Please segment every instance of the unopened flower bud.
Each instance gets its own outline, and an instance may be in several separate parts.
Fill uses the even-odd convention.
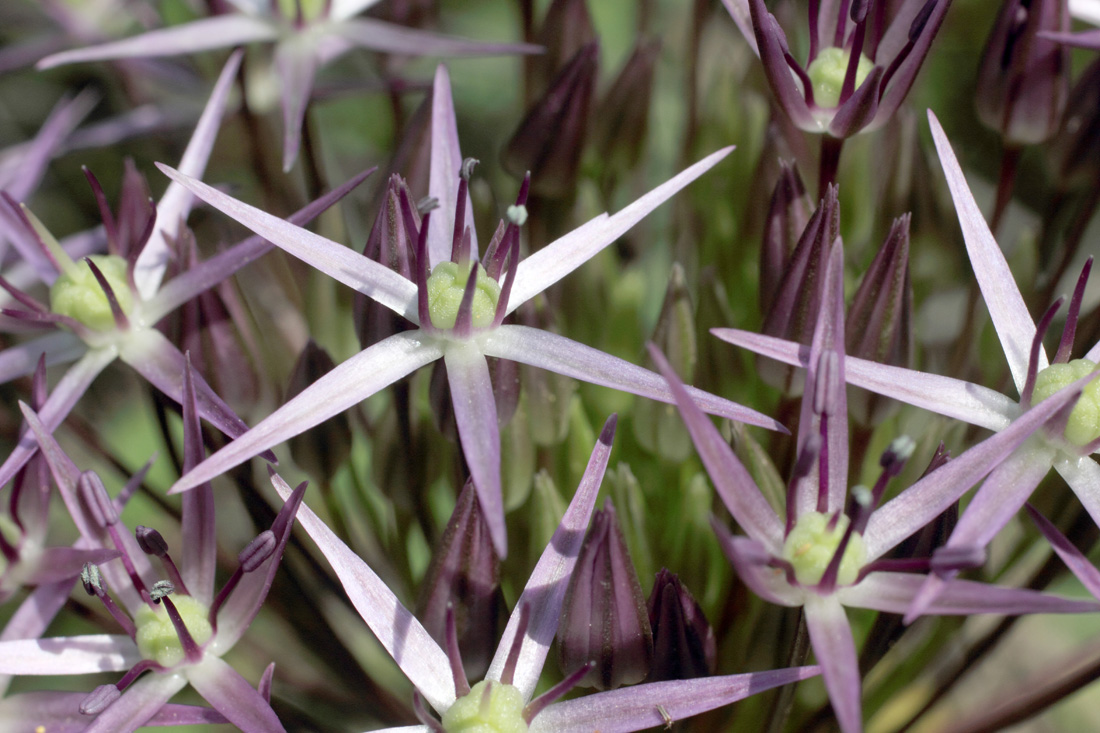
[[[1039,31],[1066,32],[1069,28],[1069,16],[1066,0],[1005,0],[985,48],[979,70],[976,101],[979,117],[985,125],[1000,133],[1009,145],[1038,144],[1048,139],[1058,130],[1069,89],[1069,48],[1055,41],[1039,37]]]
[[[500,587],[500,562],[494,550],[472,483],[467,481],[457,500],[454,512],[434,553],[428,570],[421,584],[421,593],[417,606],[418,616],[430,634],[441,644],[445,644],[447,611],[448,606],[453,607],[455,628],[466,675],[474,678],[482,676],[491,661],[504,609],[503,597]]]
[[[415,258],[417,232],[408,233],[400,205],[401,190],[408,191],[408,186],[402,177],[395,175],[390,178],[382,195],[380,208],[364,249],[365,256],[386,266],[411,281],[414,277],[413,265]],[[353,303],[353,314],[356,332],[361,346],[365,348],[389,336],[408,329],[408,321],[361,293],[356,292]],[[419,215],[413,211],[413,223],[419,227]]]
[[[770,310],[766,313],[762,331],[768,335],[808,345],[811,341],[819,307],[822,300],[821,293],[828,255],[834,242],[839,237],[839,205],[836,186],[830,185],[822,201],[810,219],[785,267]],[[800,395],[803,389],[804,375],[798,370],[761,357],[757,359],[758,370],[762,379],[793,397]]]
[[[688,679],[714,674],[716,662],[716,641],[714,632],[691,593],[681,584],[677,576],[663,567],[657,574],[648,603],[648,613],[653,634],[654,656],[649,681]]]
[[[289,440],[290,451],[296,463],[323,485],[327,485],[347,460],[351,449],[350,438],[351,430],[347,414],[342,412]],[[310,339],[299,356],[289,381],[286,398],[289,401],[334,368],[335,363],[325,350]]]
[[[846,355],[895,366],[906,367],[910,365],[912,350],[912,294],[908,262],[910,215],[895,219],[886,240],[868,268],[854,297],[845,322]],[[864,426],[872,426],[886,418],[893,402],[865,391],[851,388],[848,392],[850,413],[854,419]]]
[[[535,71],[535,78],[531,81],[535,93],[549,86],[556,72],[566,64],[585,46],[597,38],[587,6],[587,0],[553,0],[547,10],[535,41],[546,49],[545,53],[530,59]]]
[[[780,175],[772,194],[765,223],[761,249],[759,277],[759,301],[762,313],[770,312],[788,262],[811,217],[812,206],[797,166],[794,162],[780,161]]]
[[[569,674],[591,661],[596,664],[577,685],[605,690],[639,682],[648,675],[653,655],[653,640],[644,598],[611,502],[607,500],[603,511],[596,511],[581,550],[567,590],[558,631],[559,662],[564,674]]]
[[[555,78],[544,95],[531,108],[502,153],[502,163],[507,170],[519,179],[530,171],[532,183],[531,194],[551,198],[561,198],[573,195],[581,154],[586,140],[591,103],[598,69],[599,46],[596,41],[580,49]]]

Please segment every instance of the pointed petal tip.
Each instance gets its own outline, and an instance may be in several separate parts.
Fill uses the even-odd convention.
[[[599,442],[609,447],[612,445],[617,426],[618,417],[617,413],[612,413],[607,420],[599,436]]]

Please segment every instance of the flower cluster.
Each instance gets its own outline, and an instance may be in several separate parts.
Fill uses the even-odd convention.
[[[215,724],[254,733],[306,730],[471,733],[682,731],[987,731],[1044,715],[1043,729],[1095,729],[1095,704],[1068,698],[1100,675],[1091,629],[1100,610],[1100,573],[1091,557],[1100,515],[1100,306],[1091,278],[1100,194],[1100,61],[1092,0],[1002,0],[997,13],[945,0],[723,0],[723,7],[586,2],[456,3],[361,0],[213,0],[157,3],[56,0],[0,6],[0,731],[104,733]]]

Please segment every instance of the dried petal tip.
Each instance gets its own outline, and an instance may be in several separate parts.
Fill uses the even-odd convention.
[[[649,674],[653,653],[653,641],[644,597],[612,505],[609,499],[603,511],[595,512],[591,527],[582,547],[568,587],[558,632],[560,666],[567,676],[594,659],[596,665],[575,684],[604,690],[639,682]]]
[[[121,697],[121,692],[114,684],[99,686],[82,701],[79,706],[79,710],[81,714],[91,716],[97,715]]]
[[[695,599],[674,574],[663,568],[657,574],[648,603],[648,613],[653,635],[654,651],[653,664],[648,681],[690,679],[714,674],[716,660],[716,640],[713,630]]]
[[[277,545],[277,540],[272,530],[265,530],[252,540],[238,556],[242,571],[246,573],[253,572],[269,558]]]
[[[138,525],[135,530],[135,536],[139,546],[145,554],[161,557],[166,556],[168,549],[167,542],[157,530],[147,527]]]

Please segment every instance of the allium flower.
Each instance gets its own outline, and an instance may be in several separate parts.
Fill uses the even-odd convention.
[[[352,602],[368,626],[442,721],[431,716],[420,703],[415,706],[424,725],[386,729],[385,733],[458,733],[471,730],[526,731],[533,733],[623,733],[658,726],[728,704],[771,688],[817,675],[816,666],[688,680],[651,683],[555,703],[589,669],[584,666],[537,699],[531,699],[556,631],[568,581],[574,568],[609,457],[616,419],[613,415],[603,429],[576,492],[558,528],[537,563],[509,621],[485,679],[471,688],[463,671],[452,623],[445,649],[440,647],[374,572],[343,543],[305,504],[301,507],[298,518],[332,566]],[[289,496],[290,488],[276,476],[274,482],[281,495]]]
[[[1072,298],[1064,334],[1051,365],[1041,342],[1061,302],[1051,307],[1037,325],[1032,320],[1002,252],[978,208],[939,121],[929,112],[933,137],[956,206],[970,260],[1019,394],[1019,401],[978,384],[942,376],[850,358],[843,376],[853,385],[994,431],[1009,431],[1045,405],[1059,389],[1094,372],[1100,357],[1100,343],[1094,345],[1081,360],[1069,360],[1085,282],[1091,265],[1086,265]],[[1043,430],[1011,455],[1000,470],[1012,481],[987,481],[969,504],[940,554],[945,560],[940,574],[929,576],[928,587],[907,614],[910,619],[920,614],[945,580],[959,568],[950,559],[964,553],[978,560],[989,541],[1015,515],[1052,466],[1064,479],[1096,522],[1100,523],[1100,465],[1088,455],[1100,448],[1100,398],[1096,381],[1088,387],[1072,412],[1057,422],[1058,430]],[[790,364],[808,366],[803,346],[731,329],[715,330],[717,337]]]
[[[283,165],[286,171],[293,166],[298,152],[302,127],[316,71],[356,47],[389,53],[420,55],[483,55],[540,52],[540,47],[523,44],[494,44],[443,36],[358,16],[378,0],[227,0],[237,11],[149,32],[127,39],[51,55],[38,63],[40,69],[69,63],[127,58],[172,56],[263,42],[275,43],[274,64],[283,85],[281,97],[284,127]]]
[[[118,683],[97,688],[80,703],[80,712],[90,717],[87,733],[130,731],[150,720],[178,691],[190,684],[226,719],[248,733],[285,731],[266,698],[220,658],[240,639],[260,609],[276,572],[306,485],[291,491],[269,530],[262,532],[239,555],[240,565],[217,594],[213,593],[216,546],[213,497],[208,484],[184,498],[181,541],[182,561],[177,568],[167,551],[167,544],[157,531],[138,526],[136,536],[128,533],[101,481],[91,472],[80,472],[29,408],[23,409],[76,523],[87,532],[96,532],[121,553],[121,564],[86,565],[81,577],[86,591],[100,599],[127,635],[97,635],[0,642],[0,673],[32,675],[87,674],[129,670]],[[202,451],[193,376],[188,366],[184,381],[184,412],[186,465],[194,465]],[[158,575],[147,556],[158,556],[169,580],[153,581]],[[36,700],[24,699],[25,713],[29,715]],[[108,590],[123,603],[121,609]],[[54,702],[70,704],[69,697]]]
[[[734,21],[761,59],[769,84],[780,106],[798,128],[843,139],[879,127],[892,117],[909,91],[950,4],[950,0],[903,0],[899,3],[888,3],[881,0],[856,0],[850,3],[824,3],[812,0],[808,4],[809,48],[805,64],[798,63],[787,44],[787,36],[761,0],[723,0]]]
[[[433,97],[430,195],[440,204],[418,228],[411,205],[405,197],[405,230],[409,239],[419,238],[415,260],[415,282],[348,248],[277,219],[164,166],[163,170],[198,196],[297,257],[418,325],[419,329],[400,332],[370,346],[342,364],[178,482],[172,492],[185,491],[302,432],[361,401],[426,364],[444,359],[459,436],[496,550],[502,558],[506,555],[505,522],[501,495],[499,426],[486,357],[507,359],[666,402],[672,398],[659,375],[547,331],[501,323],[506,316],[608,246],[652,210],[725,157],[731,148],[713,153],[612,216],[601,215],[519,262],[519,229],[525,217],[526,184],[479,265],[477,261],[477,238],[472,226],[447,72],[441,65],[437,71]],[[775,420],[726,400],[696,391],[692,393],[709,412],[751,424],[782,430]]]
[[[914,447],[907,437],[895,440],[881,458],[882,474],[872,489],[858,486],[847,491],[849,447],[845,375],[842,255],[839,242],[832,248],[824,278],[824,296],[807,361],[806,387],[799,426],[797,460],[788,489],[785,521],[779,517],[719,432],[692,401],[666,363],[661,364],[700,455],[726,507],[748,536],[733,536],[715,523],[724,549],[742,580],[760,597],[784,606],[802,606],[810,639],[840,728],[847,733],[862,729],[860,674],[856,650],[844,605],[894,613],[904,613],[924,583],[929,562],[918,558],[888,559],[883,555],[936,517],[989,472],[983,491],[1011,488],[1018,470],[1010,456],[1038,428],[1068,411],[1087,380],[1083,379],[1023,414],[1013,425],[930,473],[876,510],[891,479],[899,473]],[[937,614],[974,614],[1065,613],[1095,610],[1096,604],[967,581],[950,580],[927,610]]]
[[[3,314],[39,329],[52,327],[56,332],[6,349],[0,355],[0,383],[31,372],[43,353],[49,365],[75,361],[42,406],[40,417],[49,430],[55,430],[97,376],[116,359],[124,360],[161,391],[178,402],[182,394],[183,355],[154,326],[174,309],[219,283],[272,246],[255,237],[223,252],[160,287],[175,242],[194,199],[180,184],[170,185],[154,210],[141,178],[134,171],[117,218],[109,212],[100,184],[88,173],[104,219],[111,255],[95,255],[76,264],[29,211],[9,200],[10,212],[22,221],[25,236],[33,237],[40,248],[34,262],[43,282],[50,285],[50,306],[38,302],[0,278],[0,285],[18,302],[20,309],[4,309]],[[240,58],[236,53],[225,66],[180,165],[200,176],[208,159]],[[243,433],[248,427],[199,376],[196,382],[201,415],[232,438]],[[7,482],[37,449],[34,439],[26,435],[0,468],[0,486]],[[336,201],[362,180],[360,176],[295,214],[296,220],[304,223]]]

